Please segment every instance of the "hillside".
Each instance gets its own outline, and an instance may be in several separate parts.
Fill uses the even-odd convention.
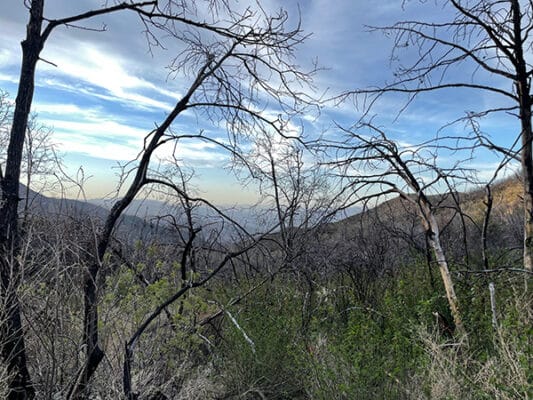
[[[61,220],[67,218],[74,220],[83,225],[88,224],[97,227],[103,224],[108,214],[109,209],[88,201],[84,201],[64,198],[54,198],[45,196],[30,189],[29,194],[29,211],[34,217],[38,216],[49,219]],[[169,228],[164,225],[160,226],[155,223],[149,218],[143,218],[135,215],[127,214],[123,214],[119,220],[115,231],[118,238],[133,242],[137,240],[142,240],[171,241],[174,234]],[[25,202],[26,187],[21,184],[20,191],[22,200],[19,204],[22,213]]]
[[[360,268],[377,272],[398,267],[414,260],[428,258],[426,238],[420,217],[415,206],[398,196],[381,203],[375,207],[323,227],[321,240],[336,248],[339,253],[336,260],[349,269]],[[482,240],[481,235],[486,209],[486,193],[484,187],[463,193],[430,196],[430,200],[434,207],[445,252],[451,262],[471,268],[480,268]],[[520,259],[523,236],[520,220],[521,212],[521,187],[517,178],[509,178],[496,183],[492,188],[493,203],[487,233],[487,248],[497,266],[506,266],[508,261]]]
[[[443,195],[435,195],[429,196],[430,200],[436,209],[443,209],[457,206],[469,217],[475,219],[483,214],[486,208],[487,195],[485,187],[482,187],[465,192]],[[493,211],[503,213],[515,209],[520,206],[522,197],[522,190],[521,183],[518,177],[512,177],[498,181],[491,186],[491,192],[493,199]],[[406,212],[410,214],[414,213],[414,207],[407,201],[397,196],[395,198],[387,200],[368,210],[366,212],[387,215],[392,213],[399,214]],[[362,216],[360,213],[344,220],[338,223],[356,224]]]

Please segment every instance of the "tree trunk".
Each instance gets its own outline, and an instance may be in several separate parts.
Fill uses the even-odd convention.
[[[44,0],[32,0],[26,38],[22,43],[22,63],[8,150],[5,173],[1,183],[2,194],[0,210],[0,237],[1,299],[5,306],[3,324],[1,332],[1,350],[2,356],[7,364],[9,374],[13,376],[10,386],[10,393],[7,398],[11,400],[34,398],[34,391],[30,379],[27,362],[19,301],[17,295],[17,291],[20,267],[17,260],[20,239],[18,225],[19,184],[24,141],[34,92],[34,78],[36,66],[43,46],[41,34]]]
[[[455,292],[453,282],[443,250],[440,244],[440,240],[434,236],[430,241],[430,245],[432,246],[441,275],[445,289],[447,298],[457,331],[460,333],[465,333],[461,317],[457,298]]]
[[[481,249],[482,255],[483,267],[488,270],[489,268],[489,264],[487,248],[488,248],[487,241],[488,231],[493,204],[493,197],[491,188],[490,183],[486,185],[486,193],[487,195],[486,200],[484,203],[486,207],[483,223],[481,237],[481,245],[482,245]]]
[[[513,18],[513,33],[514,41],[513,45],[514,57],[514,61],[516,72],[516,89],[519,102],[519,116],[521,124],[521,157],[522,175],[524,191],[524,238],[523,261],[525,270],[533,271],[533,157],[533,139],[531,115],[532,100],[530,94],[530,78],[527,71],[528,67],[524,55],[524,46],[522,28],[522,16],[519,0],[511,0],[511,10]]]
[[[523,260],[525,270],[533,271],[533,160],[532,141],[533,139],[531,117],[531,102],[529,94],[529,85],[527,80],[524,82],[518,82],[517,87],[520,99],[520,114],[522,133],[521,132],[522,144],[521,158],[524,192],[524,243]]]
[[[427,217],[427,227],[429,230],[428,235],[429,243],[432,249],[441,274],[442,279],[445,289],[448,302],[455,326],[456,330],[459,335],[465,335],[466,332],[463,325],[460,311],[457,296],[456,296],[453,283],[446,258],[440,242],[440,235],[437,222],[433,214],[429,210]]]
[[[2,259],[1,266],[1,298],[4,308],[1,316],[0,327],[1,352],[2,358],[7,364],[7,371],[10,378],[8,400],[17,400],[30,399],[34,398],[35,393],[31,383],[30,375],[28,370],[25,346],[21,317],[20,306],[16,291],[17,281],[15,268],[13,268],[13,273],[10,273],[12,263],[5,259]]]
[[[181,112],[185,110],[190,98],[206,77],[206,70],[210,64],[208,62],[200,71],[196,79],[191,86],[187,94],[178,102],[173,110],[153,134],[148,145],[141,158],[134,179],[123,198],[115,203],[109,213],[101,233],[98,238],[96,253],[94,259],[90,260],[84,287],[84,344],[86,348],[86,362],[80,377],[69,390],[68,398],[80,399],[87,395],[86,390],[91,378],[105,355],[103,351],[98,345],[98,313],[97,282],[101,264],[109,245],[114,228],[123,211],[129,206],[146,182],[146,176],[151,157],[158,145],[161,138],[171,124]]]

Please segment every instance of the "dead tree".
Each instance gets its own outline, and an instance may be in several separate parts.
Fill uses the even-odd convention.
[[[466,334],[462,320],[459,302],[456,295],[454,285],[447,258],[442,245],[437,212],[443,195],[441,190],[452,191],[449,184],[459,179],[465,179],[468,171],[455,164],[450,168],[441,168],[434,164],[438,151],[447,148],[442,137],[439,141],[431,141],[415,146],[400,146],[388,137],[384,131],[370,124],[362,123],[351,129],[345,129],[346,140],[336,142],[329,142],[324,145],[331,151],[336,152],[336,159],[328,164],[338,168],[338,174],[346,180],[346,185],[357,193],[361,202],[376,198],[397,194],[415,210],[425,231],[435,262],[439,269],[449,307],[458,333],[462,335]],[[463,148],[469,150],[469,144]]]
[[[40,193],[45,190],[49,191],[53,191],[54,185],[49,178],[53,176],[56,171],[61,170],[61,158],[55,150],[55,145],[52,138],[53,134],[53,129],[40,123],[37,114],[32,114],[29,119],[27,131],[25,139],[24,150],[22,165],[22,172],[25,177],[24,181],[25,189],[23,201],[23,221],[27,220],[33,200],[31,190]]]
[[[264,134],[255,140],[252,151],[245,158],[254,180],[258,182],[262,199],[262,206],[269,210],[275,209],[274,222],[279,231],[277,235],[273,235],[271,239],[275,244],[273,255],[277,256],[276,264],[281,271],[293,274],[301,278],[305,286],[302,307],[302,333],[306,334],[315,306],[316,279],[325,272],[334,251],[328,250],[321,236],[326,225],[331,222],[335,215],[350,206],[350,195],[340,187],[339,180],[330,179],[325,168],[307,161],[304,156],[308,155],[310,161],[316,162],[298,140],[294,139],[289,142],[273,134]]]
[[[283,267],[290,270],[297,270],[296,261],[304,255],[309,252],[308,243],[309,236],[334,217],[335,213],[340,211],[349,206],[349,198],[338,186],[338,181],[329,180],[325,168],[304,161],[304,148],[295,140],[290,142],[271,133],[262,135],[254,141],[253,148],[246,156],[246,166],[250,171],[250,178],[258,183],[263,207],[275,210],[274,224],[279,228],[279,234],[276,241],[281,250]]]
[[[35,72],[42,51],[51,34],[56,28],[76,23],[100,15],[127,9],[135,10],[147,6],[153,6],[157,2],[124,3],[60,19],[51,20],[44,18],[44,0],[25,1],[29,11],[26,37],[22,42],[22,62],[17,95],[13,115],[4,174],[1,181],[0,222],[0,251],[1,295],[5,308],[6,320],[1,333],[0,343],[2,356],[7,361],[9,374],[14,377],[11,382],[9,399],[18,399],[33,398],[35,392],[32,386],[28,370],[23,331],[20,315],[20,307],[16,292],[18,284],[19,267],[16,262],[20,238],[18,224],[19,185],[25,138],[33,99]]]
[[[372,28],[394,37],[394,49],[391,56],[391,63],[396,66],[394,72],[395,80],[376,89],[360,90],[350,94],[377,96],[390,92],[403,93],[408,96],[407,104],[426,92],[470,90],[495,95],[498,103],[481,110],[465,110],[466,115],[457,120],[478,120],[493,114],[513,114],[518,121],[517,138],[513,148],[509,148],[495,143],[486,136],[480,139],[480,144],[505,155],[520,153],[523,184],[524,228],[523,257],[524,268],[531,271],[533,267],[533,159],[532,104],[531,81],[533,70],[529,56],[532,44],[531,32],[533,28],[533,3],[529,1],[509,0],[440,0],[435,2],[435,21],[429,17],[425,20],[402,21],[390,26]],[[402,55],[413,50],[416,55],[411,61]],[[431,7],[430,3],[417,7]]]
[[[304,82],[309,76],[300,72],[290,61],[293,49],[303,39],[299,27],[294,30],[286,30],[287,15],[283,12],[272,17],[250,9],[243,14],[227,9],[223,15],[214,14],[220,19],[220,24],[208,25],[201,23],[194,24],[180,16],[167,15],[168,10],[152,12],[140,12],[144,21],[151,23],[186,44],[191,48],[176,59],[173,67],[182,71],[195,71],[188,89],[162,123],[147,136],[144,149],[132,172],[134,177],[123,198],[114,205],[99,236],[95,257],[90,263],[85,289],[85,342],[87,350],[87,363],[79,384],[71,389],[72,396],[83,391],[104,356],[98,340],[98,275],[116,223],[121,214],[143,188],[150,185],[160,185],[165,183],[150,175],[150,164],[153,156],[159,147],[175,142],[178,149],[180,141],[187,140],[209,141],[234,154],[238,156],[238,145],[244,134],[249,135],[268,130],[282,134],[286,121],[277,116],[270,119],[258,111],[256,104],[261,96],[277,103],[281,109],[290,110],[307,101],[304,96],[293,91],[291,83],[295,81]],[[227,131],[228,143],[217,141],[201,133],[195,134],[176,132],[172,125],[185,110],[192,110],[212,120],[216,125],[222,124]],[[206,31],[208,38],[204,40],[201,35],[191,37],[182,33],[184,27]],[[221,27],[224,23],[229,27]]]
[[[178,165],[176,164],[178,182],[174,182],[171,177],[176,171],[171,172],[169,167],[156,177],[150,178],[150,183],[156,191],[172,195],[181,206],[183,214],[181,221],[174,214],[180,215],[178,210],[161,218],[171,220],[171,226],[175,228],[180,239],[181,254],[179,258],[180,272],[179,286],[173,294],[163,301],[150,313],[146,316],[144,320],[133,333],[125,345],[122,380],[123,384],[123,391],[126,399],[130,400],[139,399],[141,387],[136,391],[133,385],[133,378],[135,371],[135,352],[143,335],[146,331],[161,314],[165,313],[170,321],[172,316],[168,309],[171,305],[184,297],[189,291],[206,284],[233,259],[238,257],[256,244],[253,240],[240,248],[231,250],[218,243],[215,256],[207,257],[208,262],[199,270],[199,262],[196,256],[196,251],[210,252],[211,248],[198,239],[198,234],[203,228],[197,221],[192,211],[200,204],[211,206],[210,203],[200,198],[194,198],[188,191],[188,178]],[[224,213],[220,211],[221,217],[226,217]],[[181,304],[179,314],[183,312]],[[214,205],[214,210],[219,211]],[[212,270],[213,265],[217,265]]]

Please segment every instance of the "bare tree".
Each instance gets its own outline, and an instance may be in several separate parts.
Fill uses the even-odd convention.
[[[30,207],[35,198],[32,194],[32,190],[40,193],[45,190],[53,191],[54,187],[54,183],[51,177],[60,174],[62,170],[61,163],[61,158],[52,139],[54,129],[39,122],[37,113],[32,113],[29,118],[27,125],[27,131],[24,139],[23,152],[21,164],[21,172],[24,176],[24,191],[19,194],[23,197],[18,201],[23,200],[23,221],[27,220]],[[7,157],[7,149],[9,141],[9,132],[11,125],[13,114],[13,103],[9,98],[9,94],[0,89],[0,127],[1,132],[0,145],[0,173],[2,170],[1,165],[5,164]]]
[[[53,133],[53,129],[48,126],[39,123],[37,114],[32,114],[28,122],[27,133],[25,138],[23,159],[22,160],[22,172],[25,178],[24,181],[25,189],[23,201],[23,205],[24,222],[28,217],[29,210],[33,200],[31,190],[40,193],[45,190],[50,191],[54,191],[54,183],[51,178],[62,170],[61,165],[61,159],[55,149],[54,143],[52,139]]]
[[[339,174],[347,180],[347,185],[357,191],[361,201],[397,194],[415,209],[426,234],[435,262],[438,266],[450,309],[457,331],[461,336],[466,333],[463,325],[460,308],[448,262],[442,243],[440,227],[437,216],[437,212],[443,200],[442,189],[446,190],[448,195],[456,190],[453,183],[467,178],[469,171],[456,164],[448,168],[438,167],[435,162],[439,150],[446,149],[445,139],[455,142],[455,138],[440,138],[436,141],[431,141],[415,146],[400,146],[388,137],[384,131],[369,123],[362,123],[349,130],[345,130],[346,140],[327,144],[328,148],[337,153],[337,159],[330,163],[340,169]],[[463,148],[471,152],[471,144],[466,143]]]
[[[340,179],[335,179],[330,175],[327,167],[318,164],[318,154],[296,137],[289,141],[272,134],[264,134],[256,139],[251,150],[246,156],[246,165],[250,171],[250,179],[258,185],[262,199],[259,205],[268,211],[270,219],[277,228],[277,233],[271,236],[270,254],[276,267],[280,272],[296,278],[295,282],[302,286],[302,320],[301,331],[303,336],[307,336],[313,315],[318,307],[318,297],[316,293],[319,285],[333,278],[332,269],[332,260],[336,252],[333,238],[328,233],[328,224],[352,205],[352,190],[342,187]]]
[[[466,116],[460,119],[473,120],[495,114],[512,113],[518,120],[520,126],[516,143],[510,148],[493,143],[487,136],[483,137],[480,144],[511,158],[520,153],[524,195],[524,234],[523,257],[524,269],[533,270],[533,193],[532,110],[531,81],[533,70],[529,55],[532,44],[531,32],[533,28],[533,5],[530,1],[508,0],[438,0],[435,5],[441,5],[434,14],[439,16],[439,20],[402,21],[390,26],[374,28],[394,37],[394,49],[390,59],[395,68],[395,81],[380,88],[357,91],[358,95],[380,95],[391,92],[408,94],[408,104],[417,96],[427,92],[449,90],[472,90],[493,95],[496,103],[491,107],[475,111],[465,110]],[[407,57],[412,57],[415,52],[413,61],[407,61]]]
[[[262,135],[256,139],[250,152],[245,157],[246,166],[250,171],[250,178],[259,185],[259,189],[262,199],[260,205],[269,210],[274,210],[273,220],[279,231],[278,243],[283,255],[282,264],[290,270],[299,268],[294,263],[308,251],[307,246],[307,238],[315,233],[321,227],[332,219],[336,213],[347,207],[348,199],[343,196],[344,192],[338,188],[338,181],[329,179],[325,169],[317,165],[310,152],[306,153],[304,147],[296,140],[288,141],[272,133]]]
[[[40,54],[51,34],[58,27],[63,27],[100,15],[126,9],[136,10],[146,6],[154,6],[157,2],[124,3],[61,19],[52,20],[44,18],[44,0],[29,0],[25,2],[30,14],[26,36],[22,43],[22,62],[18,90],[14,108],[4,174],[1,181],[2,199],[0,206],[0,260],[2,287],[1,293],[6,309],[6,322],[3,326],[1,337],[2,356],[8,364],[8,370],[13,377],[9,399],[33,398],[34,394],[29,375],[20,312],[20,307],[16,292],[18,284],[17,277],[19,268],[16,264],[10,263],[10,259],[15,260],[19,245],[18,212],[19,194],[19,185],[24,143],[33,99],[35,72],[37,64],[40,59]]]

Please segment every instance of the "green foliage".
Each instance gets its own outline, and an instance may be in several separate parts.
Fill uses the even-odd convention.
[[[106,284],[108,288],[102,304],[103,314],[114,314],[120,316],[113,320],[115,324],[108,324],[107,330],[111,335],[118,330],[132,334],[146,319],[158,307],[177,292],[181,287],[180,264],[176,262],[167,264],[160,260],[156,260],[149,268],[144,264],[138,264],[135,270],[123,264],[114,275],[108,277]],[[166,329],[159,329],[160,339],[154,338],[153,333],[147,336],[148,343],[144,345],[151,350],[151,342],[160,342],[159,353],[163,355],[168,368],[172,369],[188,357],[198,358],[202,352],[201,347],[205,344],[198,334],[196,324],[199,316],[214,312],[214,306],[208,303],[205,289],[200,288],[189,292],[177,301],[167,307],[165,311],[159,318]],[[148,284],[138,276],[142,272],[149,272],[157,278]]]
[[[227,391],[236,398],[255,399],[263,395],[270,399],[294,399],[303,398],[303,384],[299,358],[303,350],[304,342],[299,335],[301,324],[301,310],[299,306],[298,294],[293,287],[283,285],[277,281],[270,286],[259,289],[238,308],[230,311],[241,327],[242,332],[229,318],[225,318],[224,340],[217,352],[222,355],[217,360]],[[253,342],[253,346],[245,339],[242,330]]]
[[[500,329],[496,332],[492,326],[489,293],[484,279],[461,281],[459,293],[466,326],[469,332],[469,341],[459,345],[450,332],[443,330],[435,316],[436,312],[452,322],[442,285],[432,288],[427,279],[427,266],[414,264],[370,284],[371,303],[362,302],[360,296],[334,281],[315,287],[314,297],[305,292],[307,287],[289,279],[277,280],[268,287],[262,288],[231,310],[242,329],[254,343],[255,353],[242,332],[226,318],[222,345],[216,349],[218,367],[229,398],[316,399],[400,399],[423,398],[462,399],[517,398],[525,393],[532,380],[528,365],[531,355],[528,345],[532,332],[530,312],[526,312],[531,294],[524,291],[523,280],[495,276]],[[315,298],[310,325],[302,330],[304,319],[303,305],[310,297]],[[225,286],[225,295],[231,297],[233,289]]]
[[[335,336],[330,335],[327,348],[322,350],[322,358],[327,361],[317,364],[321,374],[331,377],[329,382],[322,382],[316,386],[312,398],[355,398],[362,399],[385,398],[403,398],[407,392],[398,382],[408,382],[415,373],[427,363],[427,357],[416,339],[416,328],[419,324],[431,322],[432,312],[443,307],[441,297],[431,292],[419,271],[419,265],[402,271],[401,276],[391,278],[380,301],[370,305],[362,304],[354,300],[350,307],[350,316],[346,328]]]
[[[526,393],[532,381],[529,343],[531,335],[531,293],[523,279],[504,274],[489,277],[496,287],[499,330],[492,326],[488,279],[479,274],[455,276],[462,314],[470,339],[459,346],[451,333],[442,329],[437,314],[452,322],[444,289],[437,278],[434,288],[430,283],[426,264],[417,262],[374,280],[365,280],[364,296],[347,283],[342,275],[331,275],[327,281],[318,277],[304,281],[282,276],[257,288],[235,305],[229,306],[216,328],[200,327],[198,321],[219,311],[258,282],[252,281],[236,284],[228,280],[192,291],[168,308],[168,313],[161,316],[158,329],[140,340],[137,358],[139,365],[155,365],[168,382],[204,367],[215,372],[207,377],[228,399],[409,399],[413,398],[444,399],[463,399],[518,398]],[[182,283],[179,263],[158,261],[155,257],[150,265],[139,263],[134,270],[123,265],[105,282],[109,289],[104,299],[103,310],[121,317],[114,320],[113,330],[131,332],[163,301],[177,291]],[[139,278],[139,272],[152,278],[148,285]],[[159,358],[154,358],[152,342],[157,342]]]
[[[379,303],[371,306],[358,302],[356,294],[340,290],[334,282],[317,288],[312,296],[302,290],[296,282],[288,280],[277,280],[269,287],[258,291],[234,312],[240,326],[255,343],[255,352],[245,339],[243,333],[227,319],[223,346],[217,350],[222,355],[219,359],[225,386],[236,396],[247,392],[249,398],[258,398],[254,393],[261,393],[269,398],[283,399],[306,398],[320,399],[383,398],[401,398],[405,391],[395,383],[406,380],[427,362],[427,357],[417,341],[413,327],[423,322],[432,322],[432,311],[442,308],[445,301],[428,288],[417,268],[412,267],[399,279],[390,279],[386,292]],[[314,298],[313,316],[307,329],[302,331],[303,315],[303,306],[310,298]]]

